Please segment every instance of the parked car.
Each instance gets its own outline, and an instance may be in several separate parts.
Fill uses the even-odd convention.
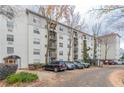
[[[75,68],[79,69],[83,69],[84,67],[84,65],[77,61],[72,62],[74,63],[75,67]]]
[[[103,60],[104,65],[107,65],[108,63],[107,59],[106,61],[104,60]]]
[[[117,61],[112,61],[112,65],[117,65],[118,64]]]
[[[114,65],[118,64],[117,61],[109,60],[104,61],[104,64],[107,65]]]
[[[67,61],[65,63],[68,71],[69,70],[74,70],[75,68],[75,66],[73,62]]]
[[[121,61],[117,61],[118,66],[119,65],[122,65],[123,62]]]
[[[84,65],[85,68],[89,68],[90,67],[90,63],[86,63],[82,60],[78,61],[76,61]]]
[[[66,70],[66,66],[64,61],[53,61],[53,62],[46,64],[44,67],[45,70],[52,70],[56,72],[61,71],[62,71]]]
[[[115,65],[117,63],[111,60],[109,60],[108,63],[108,65]]]
[[[112,62],[114,63],[112,64],[117,65],[122,65],[124,63],[121,61],[116,61],[118,60]]]
[[[123,66],[124,65],[124,61],[122,61]]]

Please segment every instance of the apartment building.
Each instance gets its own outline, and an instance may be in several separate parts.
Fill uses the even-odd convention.
[[[120,47],[120,36],[116,33],[109,33],[111,34],[104,35],[99,37],[100,43],[101,49],[100,47],[101,53],[100,52],[101,56],[100,59],[105,60],[103,59],[112,60],[117,60],[121,57],[119,57],[120,51],[119,53]]]
[[[45,63],[45,57],[47,46],[47,41],[48,37],[47,34],[45,17],[42,16],[30,10],[26,10],[16,15],[16,17],[12,18],[9,19],[9,18],[2,14],[0,14],[0,52],[0,62],[5,63],[7,62],[12,63],[18,64],[18,67],[21,68],[28,68],[29,63],[30,64],[37,63]],[[58,24],[55,31],[50,31],[49,44],[49,60],[63,60],[67,61],[68,59],[69,47],[73,47],[70,50],[70,59],[71,61],[81,59],[83,59],[83,40],[85,39],[87,42],[87,47],[91,49],[88,52],[90,58],[92,59],[93,57],[93,39],[92,35],[82,32],[68,26],[61,23],[58,23]],[[101,49],[101,45],[100,43],[97,49],[97,57],[98,59],[102,58],[101,55],[103,55]],[[117,47],[115,48],[119,48],[119,39],[118,37],[117,42],[114,42]],[[71,37],[70,30],[72,30],[74,35],[73,39],[69,37]],[[73,43],[72,42],[70,46],[70,39],[74,42]],[[116,54],[116,58],[117,60],[118,53]],[[9,16],[11,16],[11,14],[12,13],[7,13],[10,14]],[[118,49],[115,50],[118,51]],[[112,52],[111,52],[112,54],[114,53]]]

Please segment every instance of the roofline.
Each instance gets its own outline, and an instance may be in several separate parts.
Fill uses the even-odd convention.
[[[120,39],[121,36],[117,33],[112,33],[105,35],[97,37],[99,38],[103,38],[109,36],[115,35],[119,37]]]
[[[91,36],[93,36],[89,34],[76,29],[69,26],[65,24],[58,22],[58,24],[59,24],[72,29],[76,31],[80,32],[87,35]],[[35,12],[28,9],[26,9],[26,13],[29,14],[27,13],[31,13],[43,18],[48,18]]]

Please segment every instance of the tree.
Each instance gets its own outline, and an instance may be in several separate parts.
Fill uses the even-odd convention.
[[[58,23],[59,20],[60,22],[60,18],[61,19],[65,16],[67,16],[68,11],[67,11],[69,6],[67,5],[60,5],[62,6],[58,5],[49,5],[45,6],[41,5],[43,6],[39,6],[39,13],[45,17],[46,22],[47,36],[47,47],[45,57],[46,55],[45,60],[45,62],[48,63],[49,51],[49,40],[50,30],[55,31],[56,27]]]
[[[90,12],[94,13],[92,14],[97,13],[97,16],[101,17],[102,16],[105,14],[108,14],[113,11],[120,10],[122,11],[120,12],[124,12],[124,6],[122,5],[102,5],[96,8],[94,8],[88,12]]]
[[[104,46],[104,50],[101,50],[105,53],[104,57],[104,60],[107,60],[107,57],[109,50],[112,46],[113,41],[116,37],[115,36],[116,33],[110,33],[106,32],[102,35],[104,36],[99,37],[100,43],[100,44]]]
[[[124,18],[124,6],[122,5],[103,5],[96,8],[93,8],[93,9],[88,12],[92,14],[96,14],[96,16],[100,18],[104,17],[104,18],[107,22],[106,27],[109,27],[107,26],[111,27],[111,25],[114,25],[116,27],[115,23],[116,23],[120,20],[118,19]],[[123,26],[120,27],[122,28]],[[122,24],[122,22],[120,23]]]
[[[5,5],[1,5],[0,8],[0,14],[4,15],[5,17],[9,19],[14,19],[12,18],[16,17],[17,13],[18,10],[19,12],[19,7],[15,6]]]
[[[101,31],[102,22],[98,21],[95,21],[97,22],[93,24],[91,28],[91,30],[93,33],[93,40],[94,44],[93,49],[93,65],[96,65],[97,53],[97,47],[99,42],[98,37]]]
[[[124,52],[122,56],[120,59],[124,60]]]
[[[91,49],[89,48],[87,48],[87,44],[86,40],[83,40],[83,52],[82,50],[83,54],[83,58],[84,62],[86,62],[87,63],[89,59],[89,56],[87,52]]]
[[[81,20],[81,16],[80,16],[79,12],[75,13],[75,6],[71,6],[73,7],[69,7],[69,14],[65,17],[66,21],[66,24],[71,27],[69,29],[69,35],[70,33],[69,38],[69,46],[68,57],[68,61],[70,61],[71,53],[71,49],[73,48],[74,40],[74,33],[75,31],[73,30],[80,30],[85,27],[84,24],[85,24],[83,19],[82,23],[80,20]],[[72,53],[72,55],[73,55],[73,54]]]

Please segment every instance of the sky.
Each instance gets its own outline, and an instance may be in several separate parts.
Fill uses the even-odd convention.
[[[76,5],[76,11],[80,12],[81,16],[85,17],[84,16],[86,15],[87,11],[93,8],[94,7],[96,7],[96,5],[88,5],[90,6],[86,5]],[[120,48],[123,48],[124,50],[124,39],[120,39]]]

